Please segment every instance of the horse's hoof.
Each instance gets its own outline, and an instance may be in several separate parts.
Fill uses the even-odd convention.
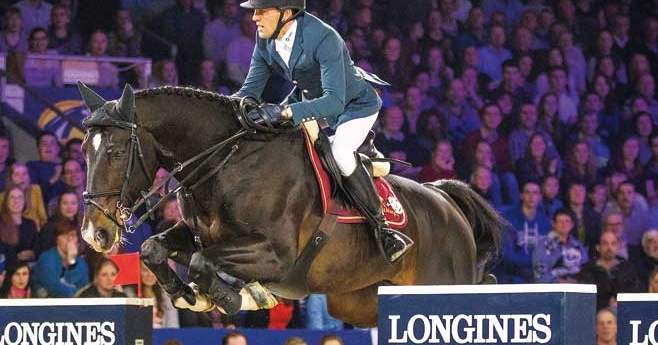
[[[268,289],[264,288],[260,283],[256,282],[245,284],[244,288],[253,298],[257,305],[259,309],[269,309],[273,308],[278,304],[277,300]]]
[[[207,295],[199,293],[199,287],[194,283],[190,283],[189,287],[192,291],[193,295],[186,294],[174,300],[174,306],[180,309],[187,309],[191,310],[195,312],[207,312],[213,309],[215,306],[210,300]],[[190,296],[192,299],[190,302]]]

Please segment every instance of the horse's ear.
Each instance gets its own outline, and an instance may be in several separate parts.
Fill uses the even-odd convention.
[[[118,101],[116,107],[117,112],[127,119],[131,119],[133,112],[135,108],[135,101],[134,92],[131,86],[127,83],[126,83],[121,97]]]
[[[83,83],[78,80],[78,87],[84,102],[91,111],[93,112],[105,104],[106,100],[92,90]]]

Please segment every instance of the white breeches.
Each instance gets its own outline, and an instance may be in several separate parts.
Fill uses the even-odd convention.
[[[354,119],[346,122],[338,126],[335,132],[335,135],[331,137],[331,145],[332,153],[341,172],[345,176],[351,175],[357,167],[356,159],[354,153],[363,142],[377,119],[378,113],[362,118]]]

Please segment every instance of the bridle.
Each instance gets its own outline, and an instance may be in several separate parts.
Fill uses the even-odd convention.
[[[239,130],[229,137],[197,154],[183,162],[176,162],[173,169],[158,183],[154,185],[146,192],[140,192],[141,198],[131,208],[126,202],[128,183],[136,165],[140,166],[142,172],[148,181],[153,181],[146,167],[141,142],[137,134],[138,125],[134,119],[134,111],[132,112],[131,121],[124,121],[113,119],[106,120],[102,127],[112,127],[131,131],[127,165],[123,175],[123,181],[120,189],[100,192],[84,190],[83,195],[84,205],[91,205],[100,211],[118,227],[123,229],[130,234],[145,221],[154,214],[158,207],[170,196],[183,190],[185,196],[190,196],[193,190],[204,183],[222,169],[228,162],[230,158],[238,149],[238,145],[234,143],[221,162],[199,178],[193,184],[188,185],[192,178],[205,166],[212,162],[228,146],[244,136],[258,132],[279,133],[293,130],[296,128],[277,128],[263,112],[257,112],[258,117],[254,119],[249,116],[250,110],[257,109],[259,102],[254,98],[249,96],[244,98],[228,97],[235,112],[237,119],[242,126]],[[179,184],[175,189],[168,190],[169,181],[177,174],[190,165],[196,162],[200,162]],[[93,199],[110,196],[119,196],[114,212],[103,206]],[[128,224],[133,214],[144,204],[148,205],[143,215],[133,223]],[[159,197],[158,201],[151,205],[150,198],[155,195]],[[193,213],[194,228],[197,228],[197,218]],[[159,191],[162,187],[166,187],[164,195],[160,195]],[[195,234],[195,243],[200,246],[200,239]],[[118,212],[120,220],[116,217]]]

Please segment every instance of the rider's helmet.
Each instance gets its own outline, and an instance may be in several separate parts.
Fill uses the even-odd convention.
[[[284,9],[290,8],[299,10],[304,11],[306,7],[306,0],[248,0],[240,4],[241,7],[249,9],[277,8]]]

